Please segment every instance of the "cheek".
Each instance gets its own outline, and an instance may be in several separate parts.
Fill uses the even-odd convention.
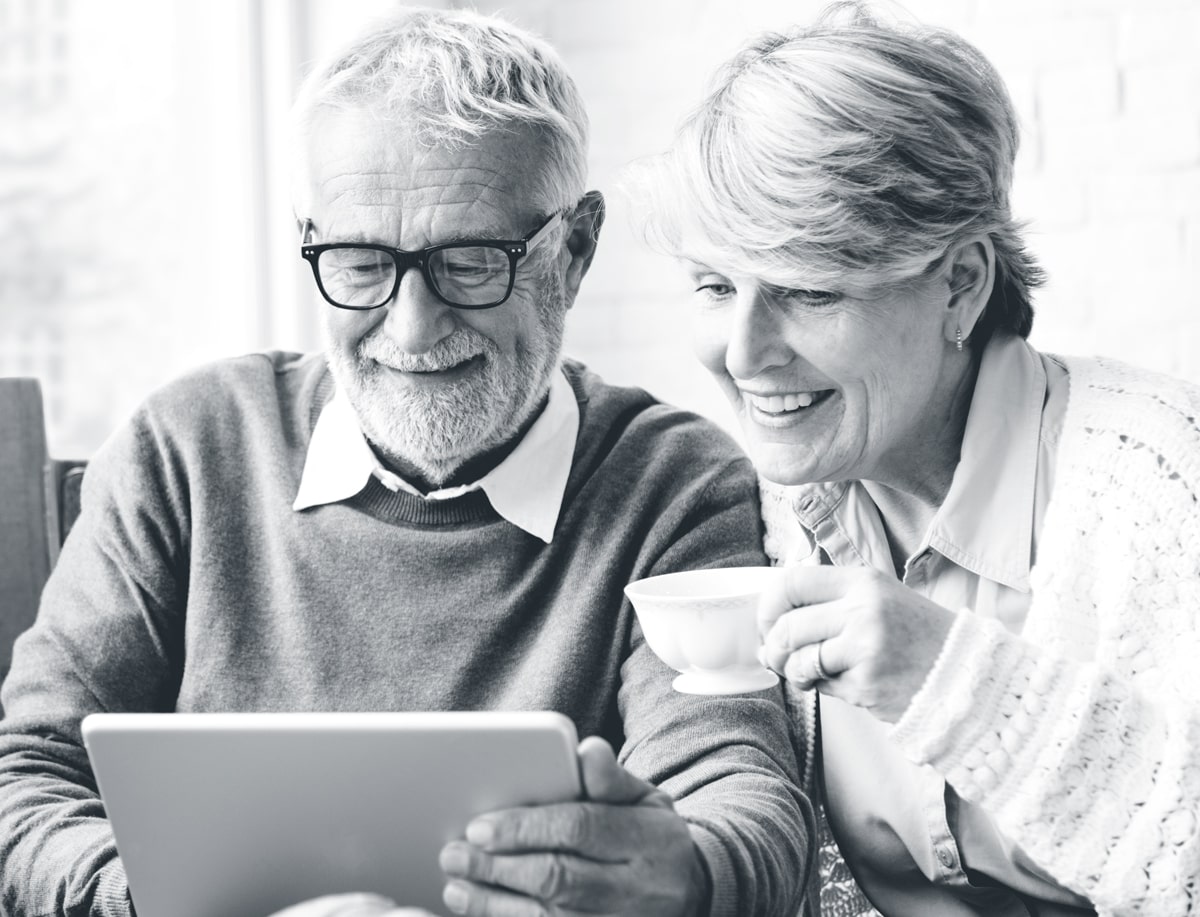
[[[537,341],[546,335],[543,319],[532,302],[514,297],[497,309],[473,311],[461,310],[457,317],[459,327],[488,340],[500,352],[508,356],[534,349]]]
[[[917,350],[906,351],[902,348],[889,348],[883,341],[874,349],[872,363],[860,367],[853,394],[848,400],[848,405],[862,428],[861,433],[877,448],[894,437],[897,430],[908,427],[913,416],[919,416],[927,409],[928,391],[921,381],[930,361]]]
[[[349,354],[353,354],[359,343],[370,331],[383,322],[386,316],[386,308],[363,312],[338,309],[329,306],[322,314],[321,324],[327,348],[336,350]]]
[[[728,375],[725,363],[725,359],[728,342],[728,331],[724,321],[712,313],[698,311],[693,313],[690,324],[690,336],[693,353],[707,370],[715,376],[724,377]]]

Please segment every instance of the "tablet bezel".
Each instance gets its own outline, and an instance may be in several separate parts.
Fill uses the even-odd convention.
[[[93,714],[83,720],[82,731],[139,917],[263,917],[300,900],[337,892],[374,891],[401,903],[443,914],[437,852],[477,814],[511,806],[564,801],[581,798],[575,725],[561,713],[526,712]]]

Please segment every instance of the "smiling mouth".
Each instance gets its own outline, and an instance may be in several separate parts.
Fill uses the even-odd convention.
[[[828,399],[832,395],[834,390],[825,390],[769,395],[761,395],[743,391],[742,395],[743,401],[756,415],[770,419],[783,419],[799,416]]]
[[[410,375],[427,376],[449,375],[469,368],[480,362],[482,355],[477,354],[459,362],[444,366],[440,366],[418,363],[396,366],[385,363],[380,364],[393,371]]]

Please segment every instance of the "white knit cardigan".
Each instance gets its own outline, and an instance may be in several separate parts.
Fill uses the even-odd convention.
[[[1037,563],[1031,574],[1032,601],[1022,633],[1010,633],[998,621],[961,610],[933,670],[890,735],[912,761],[933,766],[962,797],[981,806],[1012,839],[1061,884],[1088,898],[1102,915],[1200,915],[1200,387],[1102,359],[1062,358],[1069,371],[1069,396],[1058,453],[1054,488],[1038,541]],[[798,525],[789,507],[801,488],[764,488],[768,553],[783,559]],[[811,719],[805,710],[797,726],[802,732]]]

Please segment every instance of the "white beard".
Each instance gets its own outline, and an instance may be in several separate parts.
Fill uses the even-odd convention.
[[[337,385],[347,394],[367,438],[385,455],[409,464],[435,486],[447,481],[464,463],[510,440],[540,406],[559,358],[566,312],[561,278],[549,271],[541,280],[542,292],[538,304],[538,333],[516,354],[503,354],[493,341],[469,327],[461,327],[423,354],[405,354],[384,334],[382,322],[359,342],[352,361],[334,346],[327,347],[330,369]],[[411,371],[432,371],[451,367],[473,358],[480,364],[462,378],[435,387],[398,387],[383,367]]]

